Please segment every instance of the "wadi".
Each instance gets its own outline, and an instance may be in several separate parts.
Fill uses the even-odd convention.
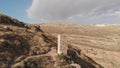
[[[30,24],[23,22],[11,17],[4,14],[0,14],[0,68],[119,68],[120,66],[120,57],[119,59],[120,53],[120,25],[114,24],[116,25],[108,24],[96,24],[84,25],[69,23],[60,22],[50,23],[34,24]],[[60,48],[61,53],[58,53],[58,35],[60,35],[60,44],[61,50]]]

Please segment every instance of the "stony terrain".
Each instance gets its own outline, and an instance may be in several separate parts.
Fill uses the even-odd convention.
[[[119,68],[120,66],[120,57],[119,59],[120,53],[120,46],[119,42],[120,38],[120,34],[119,30],[120,30],[119,26],[115,26],[99,27],[92,25],[83,26],[74,24],[55,23],[45,24],[39,24],[41,25],[35,24],[27,24],[23,22],[18,21],[18,20],[3,14],[0,14],[0,68]],[[63,40],[67,42],[67,43],[63,45],[67,47],[67,54],[62,54],[58,55],[57,52],[57,35],[60,34],[65,37],[67,37]]]

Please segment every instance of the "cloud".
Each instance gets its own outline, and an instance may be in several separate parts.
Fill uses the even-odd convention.
[[[28,10],[27,8],[28,17],[32,19],[41,20],[50,20],[48,21],[57,20],[69,20],[73,19],[77,20],[75,18],[77,17],[79,19],[88,19],[88,20],[92,18],[99,18],[103,19],[100,17],[112,17],[110,16],[120,17],[120,0],[33,0],[32,4],[29,8]]]

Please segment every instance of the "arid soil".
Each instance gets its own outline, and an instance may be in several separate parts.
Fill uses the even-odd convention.
[[[0,14],[0,68],[119,68],[120,66],[120,57],[119,59],[120,53],[120,46],[119,42],[120,38],[120,34],[119,30],[120,30],[119,26],[112,26],[100,27],[92,25],[88,25],[86,26],[74,24],[65,23],[61,23],[39,24],[27,24],[23,22],[18,21],[18,20],[3,14]],[[63,45],[67,47],[67,54],[57,54],[57,36],[58,34],[62,34],[60,35],[66,38],[61,41],[65,41],[66,43]]]

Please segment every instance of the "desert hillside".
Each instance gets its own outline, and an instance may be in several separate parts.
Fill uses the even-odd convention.
[[[66,23],[59,23],[39,24],[27,24],[18,20],[3,14],[0,14],[0,68],[119,68],[120,66],[120,57],[119,59],[120,53],[120,26],[116,25],[111,25],[103,27],[101,27],[93,25],[86,25],[86,26],[74,24]],[[61,43],[65,42],[64,46],[67,47],[67,54],[57,54],[57,35],[60,34],[62,39]]]
[[[120,53],[120,25],[111,25],[109,24],[105,26],[88,25],[80,25],[68,23],[67,24],[65,23],[50,23],[46,24],[42,24],[40,25],[42,30],[48,33],[52,34],[56,36],[59,34],[61,34],[62,37],[63,35],[63,40],[67,42],[68,43],[64,43],[67,45],[68,44],[72,44],[70,45],[75,46],[82,50],[86,55],[90,57],[95,61],[101,65],[106,68],[119,68],[120,66],[120,57],[119,59]]]

